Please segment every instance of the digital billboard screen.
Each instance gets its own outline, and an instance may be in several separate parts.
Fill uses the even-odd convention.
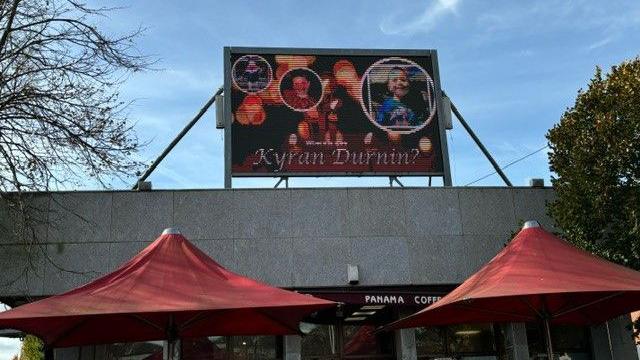
[[[443,176],[445,171],[443,150],[444,134],[440,117],[441,97],[436,54],[434,50],[419,51],[270,49],[266,48],[225,48],[225,113],[231,176],[404,175]]]

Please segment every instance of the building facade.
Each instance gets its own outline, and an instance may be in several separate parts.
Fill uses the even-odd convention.
[[[546,215],[545,204],[554,198],[550,188],[497,188],[446,187],[442,188],[373,188],[263,189],[85,192],[35,193],[31,200],[41,221],[34,228],[35,246],[26,246],[5,231],[0,239],[0,301],[12,305],[32,299],[63,292],[113,270],[157,238],[164,228],[174,227],[219,263],[233,271],[278,286],[341,302],[337,309],[313,315],[300,327],[305,336],[231,338],[222,336],[184,341],[182,345],[184,358],[247,359],[473,359],[528,359],[545,358],[539,330],[535,324],[487,324],[437,328],[407,329],[391,333],[374,333],[376,327],[420,309],[444,295],[498,253],[525,221],[535,219],[548,229],[553,229],[552,220]],[[638,359],[626,316],[592,328],[556,328],[555,333],[559,355],[575,359]],[[115,345],[56,350],[56,357],[62,359],[148,358],[160,345],[151,344],[132,346]],[[16,220],[6,208],[0,212],[0,222],[7,228],[15,227]]]

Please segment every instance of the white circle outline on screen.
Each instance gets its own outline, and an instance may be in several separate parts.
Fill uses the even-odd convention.
[[[234,63],[231,70],[231,78],[233,83],[237,89],[246,94],[253,95],[257,94],[266,90],[270,86],[273,81],[274,76],[273,75],[273,70],[271,66],[267,60],[263,57],[259,55],[250,54],[246,54],[237,59]],[[263,61],[267,64],[269,73],[268,72],[269,81],[265,87],[257,91],[252,92],[242,88],[237,83],[235,77],[235,72],[236,66],[240,60],[247,57],[253,57],[258,58]]]
[[[431,77],[427,71],[418,64],[413,61],[399,57],[388,57],[377,61],[370,65],[364,73],[360,82],[360,89],[361,93],[359,101],[363,111],[369,120],[377,127],[389,133],[406,134],[410,134],[419,131],[432,122],[436,111],[436,106],[435,101],[428,117],[422,124],[410,129],[404,130],[393,130],[379,124],[372,116],[369,112],[364,103],[364,97],[363,92],[365,81],[368,77],[371,70],[377,66],[389,61],[400,61],[404,62],[408,65],[413,65],[422,71],[426,77],[428,86],[432,87],[432,88],[435,93],[435,85]],[[373,101],[369,95],[369,102]]]
[[[317,107],[323,99],[324,93],[324,86],[320,77],[316,72],[311,69],[307,67],[297,67],[288,70],[284,73],[278,81],[278,90],[280,98],[283,104],[292,110],[299,112],[306,112]],[[310,71],[317,79],[321,87],[321,92],[319,98],[315,104],[305,109],[301,109],[295,108],[289,105],[284,99],[282,95],[282,91],[281,86],[282,80],[291,72],[297,70],[301,70],[299,69]]]

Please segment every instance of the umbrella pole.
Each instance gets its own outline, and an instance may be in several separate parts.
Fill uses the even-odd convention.
[[[175,323],[174,316],[170,314],[169,319],[169,323],[167,327],[167,352],[166,356],[164,360],[181,360],[182,356],[181,345],[180,340],[178,334],[178,329]]]
[[[168,339],[166,342],[166,351],[163,357],[164,360],[181,360],[182,356],[181,342],[180,339]]]
[[[53,347],[46,345],[45,345],[43,350],[44,352],[44,360],[54,360],[54,352]]]
[[[547,356],[549,360],[554,360],[553,355],[552,342],[551,335],[549,318],[545,317],[543,320],[544,329],[545,335],[545,340],[546,346]]]

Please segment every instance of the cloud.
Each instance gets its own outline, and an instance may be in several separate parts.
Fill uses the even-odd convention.
[[[612,42],[613,38],[613,36],[610,36],[598,41],[591,44],[587,47],[587,50],[591,51],[604,46]]]
[[[151,72],[147,72],[135,74],[122,86],[123,93],[127,98],[140,99],[171,100],[182,95],[194,93],[213,94],[224,81],[220,75],[208,70],[197,69],[186,69],[174,68]]]
[[[517,53],[517,56],[522,57],[529,57],[534,55],[534,51],[530,49],[523,49]]]
[[[380,26],[380,30],[387,35],[398,35],[396,34],[408,35],[418,33],[426,33],[432,30],[439,21],[445,16],[449,14],[456,14],[460,0],[433,0],[426,8],[422,14],[413,20],[407,21],[400,20],[401,15],[397,13],[388,17],[381,22]]]
[[[477,29],[473,38],[474,43],[481,42],[487,42],[506,41],[527,36],[534,38],[539,38],[544,34],[556,34],[560,33],[572,34],[579,33],[591,38],[591,45],[584,46],[586,50],[592,50],[610,43],[618,39],[640,27],[640,2],[614,2],[610,7],[604,7],[598,2],[583,0],[564,1],[552,0],[541,0],[523,5],[519,3],[508,2],[501,6],[494,6],[477,15],[475,22]]]

